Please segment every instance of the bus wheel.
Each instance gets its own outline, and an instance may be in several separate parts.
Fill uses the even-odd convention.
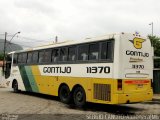
[[[58,92],[59,96],[59,99],[60,97],[61,102],[68,104],[69,103],[71,99],[71,95],[69,87],[66,85],[62,85],[59,90],[59,94]]]
[[[18,93],[18,82],[15,80],[13,83],[13,91],[16,93]]]
[[[75,88],[75,89],[73,93],[73,97],[74,103],[77,107],[83,107],[85,105],[86,101],[86,95],[84,89],[82,87],[79,87]]]

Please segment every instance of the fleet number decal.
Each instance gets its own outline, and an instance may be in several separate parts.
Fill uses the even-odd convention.
[[[110,67],[106,66],[105,67],[101,66],[97,67],[92,66],[94,67],[86,67],[87,73],[110,73]]]
[[[132,65],[132,68],[135,69],[144,69],[144,65]]]

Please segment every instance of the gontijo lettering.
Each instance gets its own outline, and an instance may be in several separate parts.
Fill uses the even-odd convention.
[[[44,67],[43,70],[44,73],[71,73],[71,67]]]
[[[133,51],[127,50],[126,53],[126,55],[134,56],[145,57],[149,57],[149,53],[141,52],[137,51]]]

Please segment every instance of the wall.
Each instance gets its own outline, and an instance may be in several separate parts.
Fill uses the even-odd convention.
[[[0,78],[2,77],[2,67],[0,67]],[[1,80],[2,79],[0,79],[0,80]]]
[[[158,70],[159,69],[153,71],[153,92],[156,94],[160,94],[160,69]]]
[[[2,87],[6,87],[6,82],[4,81],[4,77],[1,75],[3,75],[2,72],[2,67],[0,67],[0,89]]]

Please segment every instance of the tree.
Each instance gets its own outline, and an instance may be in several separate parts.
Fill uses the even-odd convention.
[[[151,43],[154,48],[154,56],[159,56],[160,58],[160,38],[156,36],[154,36],[148,35],[149,40],[150,38]]]
[[[160,57],[160,38],[156,36],[150,36],[149,34],[148,38],[150,39],[151,43],[154,48],[154,56]],[[160,68],[160,59],[154,59],[154,68]]]
[[[1,62],[4,58],[4,57],[3,53],[0,53],[0,60]]]

